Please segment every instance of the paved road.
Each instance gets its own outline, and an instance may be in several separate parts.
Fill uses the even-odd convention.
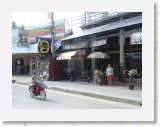
[[[140,106],[127,104],[116,102],[109,101],[95,98],[78,95],[67,93],[50,90],[46,90],[47,97],[45,101],[38,98],[32,98],[28,93],[27,95],[28,89],[28,87],[27,86],[19,85],[14,83],[13,85],[12,83],[12,102],[13,108],[24,109],[46,109],[130,109],[141,108]]]

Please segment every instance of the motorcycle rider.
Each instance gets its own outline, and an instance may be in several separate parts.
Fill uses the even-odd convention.
[[[33,93],[36,94],[36,90],[37,84],[36,84],[39,79],[40,81],[40,79],[37,73],[35,71],[34,74],[32,77],[32,82],[34,85],[33,84],[34,88],[34,89]]]

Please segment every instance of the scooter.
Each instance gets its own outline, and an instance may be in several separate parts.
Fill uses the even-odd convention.
[[[45,90],[46,84],[44,84],[43,80],[38,80],[36,83],[36,89],[34,94],[34,87],[35,87],[33,83],[31,82],[27,85],[29,85],[29,90],[28,88],[29,92],[27,93],[29,93],[31,97],[39,97],[43,100],[47,99],[46,98],[46,94]]]

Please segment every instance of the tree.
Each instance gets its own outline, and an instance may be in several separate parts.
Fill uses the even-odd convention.
[[[14,20],[12,23],[12,29],[16,29],[17,27],[17,25]]]
[[[25,26],[23,24],[18,28],[21,30],[25,30]]]

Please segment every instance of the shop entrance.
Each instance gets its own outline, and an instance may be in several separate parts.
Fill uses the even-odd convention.
[[[16,59],[15,62],[15,74],[20,75],[24,73],[24,60],[20,59]]]

